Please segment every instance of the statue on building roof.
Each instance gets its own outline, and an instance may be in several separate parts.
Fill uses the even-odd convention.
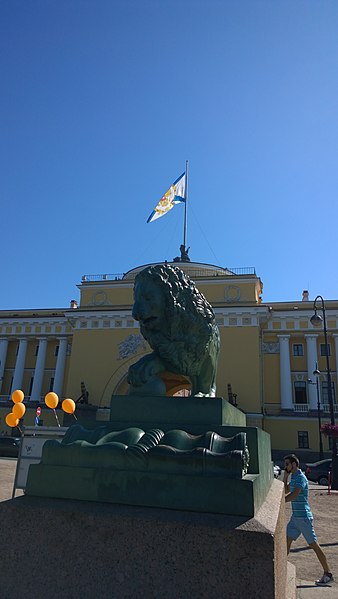
[[[179,257],[175,257],[173,260],[173,262],[190,262],[190,258],[188,254],[188,253],[190,249],[190,245],[187,249],[186,246],[183,244],[180,245],[180,250],[181,256]]]

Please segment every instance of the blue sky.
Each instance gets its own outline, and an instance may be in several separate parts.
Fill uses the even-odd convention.
[[[183,235],[183,205],[178,205],[166,216],[148,225],[145,221],[160,198],[189,161],[189,192],[188,243],[192,260],[230,267],[254,266],[264,284],[263,301],[297,300],[307,287],[311,298],[320,293],[327,299],[337,299],[338,87],[338,4],[335,0],[277,1],[271,0],[0,0],[0,108],[1,282],[0,309],[65,307],[79,294],[76,285],[84,274],[121,273],[141,264],[172,259],[177,254]]]

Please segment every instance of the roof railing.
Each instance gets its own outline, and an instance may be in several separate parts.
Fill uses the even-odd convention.
[[[227,272],[223,274],[220,270],[213,272],[207,272],[203,269],[197,270],[195,268],[190,270],[185,264],[184,272],[193,278],[202,277],[204,278],[225,276],[246,276],[250,275],[256,276],[256,272],[254,267],[227,268],[227,267],[224,268]],[[82,283],[92,282],[113,281],[122,281],[126,273],[118,273],[110,274],[96,274],[92,275],[88,274],[82,276]],[[179,266],[179,263],[176,265]]]

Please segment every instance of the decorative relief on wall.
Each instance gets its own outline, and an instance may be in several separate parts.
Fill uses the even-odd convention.
[[[119,354],[119,359],[124,359],[128,357],[137,353],[139,349],[146,351],[147,349],[147,344],[141,334],[135,335],[130,334],[126,339],[118,344]]]
[[[262,346],[262,350],[264,354],[279,354],[280,352],[280,347],[279,342],[263,342]]]
[[[226,287],[225,288],[225,300],[230,303],[233,302],[239,301],[241,295],[239,286],[230,285]]]
[[[102,291],[101,291],[94,293],[92,297],[92,302],[87,305],[98,306],[104,306],[111,305],[111,302],[108,301],[108,298],[106,292]]]
[[[233,317],[230,317],[229,320],[229,325],[232,326],[236,326],[237,324],[237,318]]]

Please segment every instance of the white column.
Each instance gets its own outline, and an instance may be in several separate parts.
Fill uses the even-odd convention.
[[[335,341],[335,346],[336,364],[336,368],[337,384],[338,382],[338,335],[334,334],[333,336]]]
[[[3,337],[0,341],[0,390],[1,390],[4,374],[8,345],[8,339],[4,338]]]
[[[45,365],[47,346],[48,341],[47,338],[39,338],[39,345],[36,363],[34,374],[34,378],[33,383],[31,394],[31,399],[40,401]]]
[[[67,347],[68,339],[66,338],[59,338],[59,347],[56,365],[54,381],[53,387],[53,391],[61,398],[63,388],[63,384],[65,364]]]
[[[20,339],[19,348],[15,368],[11,392],[18,389],[21,389],[23,378],[25,362],[27,347],[28,341],[25,337]]]
[[[279,339],[280,347],[280,378],[281,400],[281,410],[293,410],[292,389],[290,359],[289,341],[290,335],[278,335]]]
[[[305,334],[306,341],[307,345],[307,377],[314,382],[316,381],[316,376],[312,374],[316,368],[316,364],[318,360],[317,353],[317,335],[309,335]],[[317,410],[317,394],[316,385],[308,384],[307,388],[309,400],[309,410]]]

